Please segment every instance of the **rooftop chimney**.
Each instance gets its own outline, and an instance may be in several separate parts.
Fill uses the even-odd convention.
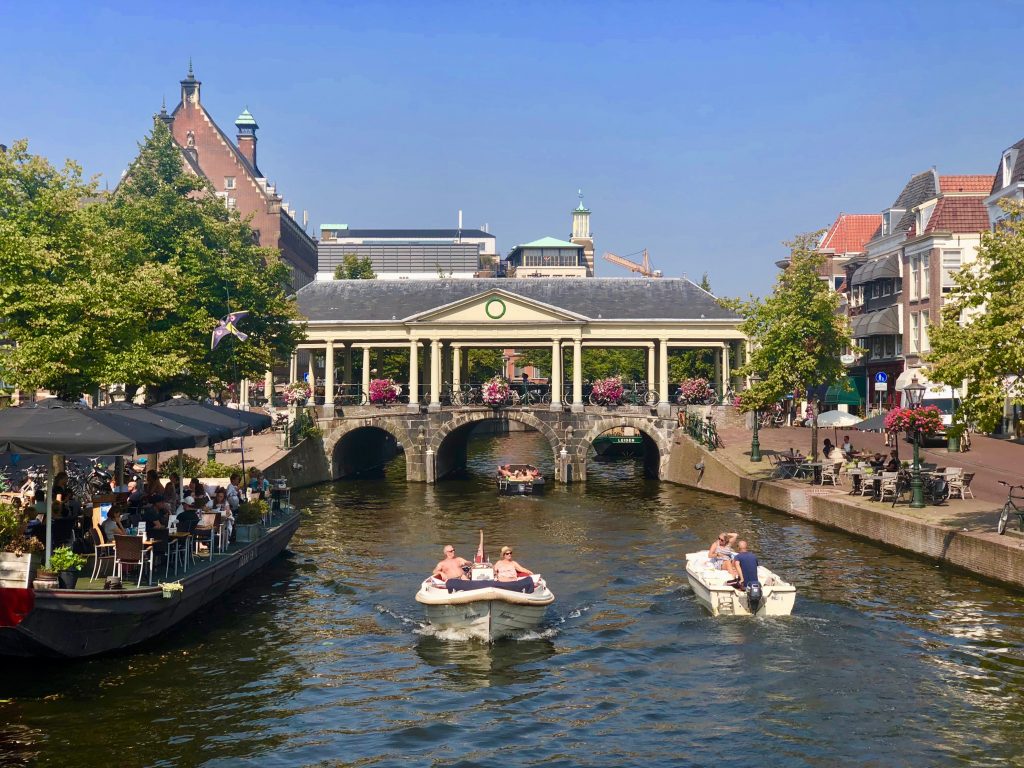
[[[236,140],[239,151],[249,162],[259,175],[256,159],[256,131],[259,127],[252,115],[246,108],[235,121],[237,132]]]

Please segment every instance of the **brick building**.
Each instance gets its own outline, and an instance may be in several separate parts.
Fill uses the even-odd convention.
[[[255,231],[260,245],[278,249],[282,260],[290,268],[292,289],[296,290],[314,279],[317,267],[317,244],[295,220],[295,210],[291,209],[259,169],[257,162],[257,123],[247,109],[235,121],[237,139],[233,143],[208,113],[200,98],[200,81],[195,78],[190,64],[187,76],[181,82],[181,100],[170,115],[163,109],[159,116],[165,121],[182,150],[184,160],[193,171],[207,179],[228,207],[237,210],[243,218],[251,216],[251,226]]]

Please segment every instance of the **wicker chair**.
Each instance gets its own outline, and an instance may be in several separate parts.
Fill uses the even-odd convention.
[[[976,473],[964,473],[948,478],[950,499],[956,497],[961,499],[965,499],[969,496],[971,499],[975,498],[970,486]]]

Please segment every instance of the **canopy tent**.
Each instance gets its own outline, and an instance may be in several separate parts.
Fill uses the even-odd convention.
[[[846,377],[843,383],[831,386],[827,389],[824,400],[825,404],[842,404],[860,406],[863,402],[855,380],[850,377]]]
[[[171,418],[170,412],[166,413],[153,410],[127,402],[122,401],[108,404],[101,407],[99,411],[111,411],[119,413],[131,419],[156,425],[174,432],[192,437],[195,441],[193,445],[188,447],[198,447],[205,446],[218,439],[226,439],[231,436],[228,429],[211,424],[205,425],[192,420],[186,421]]]
[[[210,437],[214,442],[232,437],[242,436],[254,430],[271,427],[271,418],[238,410],[208,405],[184,398],[175,398],[149,406],[150,410],[164,414],[176,421],[193,426],[205,423],[221,428],[220,437]],[[222,430],[227,430],[226,435]]]
[[[884,430],[885,425],[884,424],[887,413],[885,414],[880,414],[864,420],[856,424],[856,429],[863,431],[879,431]]]

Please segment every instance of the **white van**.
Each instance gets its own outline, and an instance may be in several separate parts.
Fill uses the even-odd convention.
[[[942,429],[933,435],[934,439],[946,441],[948,434],[948,430],[952,423],[954,414],[960,405],[960,395],[957,389],[950,387],[936,387],[930,384],[922,396],[922,406],[936,406],[942,414]]]

